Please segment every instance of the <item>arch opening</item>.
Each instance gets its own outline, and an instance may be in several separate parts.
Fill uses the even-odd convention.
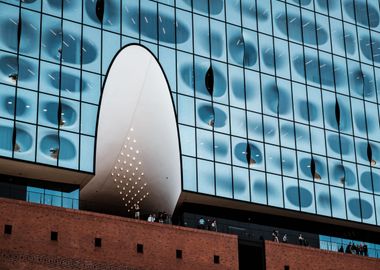
[[[98,118],[95,167],[95,176],[81,191],[81,198],[92,203],[85,207],[92,210],[119,213],[132,213],[137,203],[142,212],[149,211],[165,211],[169,214],[173,212],[181,191],[181,169],[179,136],[175,112],[168,83],[164,73],[159,63],[149,50],[139,45],[129,45],[119,51],[110,66],[104,86]]]

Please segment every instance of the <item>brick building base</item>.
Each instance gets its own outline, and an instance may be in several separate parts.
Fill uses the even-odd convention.
[[[238,269],[238,242],[236,236],[169,225],[142,221],[76,210],[66,209],[5,199],[0,199],[0,270],[9,269],[35,269],[39,270],[52,269],[127,269],[202,269]],[[11,235],[4,232],[5,225],[12,225]],[[58,241],[51,240],[51,232],[58,232]],[[95,238],[101,238],[101,247],[95,247]],[[137,252],[138,243],[142,249],[142,253]],[[182,253],[182,258],[177,258],[178,253]]]
[[[342,270],[373,270],[380,269],[380,260],[378,259],[370,258],[357,255],[347,254],[330,251],[321,250],[319,249],[288,244],[278,243],[267,241],[265,243],[266,269],[269,270]]]

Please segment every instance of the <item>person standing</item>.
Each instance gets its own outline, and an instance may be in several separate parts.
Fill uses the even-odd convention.
[[[282,241],[283,243],[287,243],[288,240],[286,232],[283,236]]]
[[[367,244],[364,244],[363,246],[363,250],[364,256],[368,256],[368,248]]]
[[[299,245],[304,245],[304,238],[302,234],[303,233],[299,233],[298,239],[299,243]]]
[[[140,219],[140,209],[139,204],[135,204],[134,206],[135,210],[135,219]]]
[[[217,227],[216,220],[214,219],[211,224],[211,230],[216,232],[217,231]]]
[[[201,229],[205,229],[206,222],[204,218],[202,216],[200,219],[199,217],[198,224],[198,228]]]
[[[274,230],[273,229],[272,235],[272,239],[273,241],[278,243],[279,242],[278,235],[278,231]]]

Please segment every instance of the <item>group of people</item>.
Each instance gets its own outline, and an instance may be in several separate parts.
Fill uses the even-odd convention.
[[[159,212],[158,214],[152,213],[154,214],[149,214],[148,218],[147,219],[148,222],[153,222],[164,223],[169,224],[170,223],[170,219],[168,214],[165,212]]]
[[[298,238],[298,243],[303,246],[307,246],[309,245],[307,241],[303,236],[302,233],[299,233]],[[280,242],[279,240],[280,238],[279,231],[277,230],[273,230],[272,235],[272,240],[275,242]],[[282,237],[282,241],[283,243],[287,243],[288,241],[288,236],[286,232]]]
[[[149,215],[147,219],[148,222],[153,222],[170,224],[171,222],[170,217],[165,211],[163,212],[158,212],[158,214],[154,213]],[[140,209],[139,204],[135,204],[134,207],[134,215],[135,219],[140,219],[141,215],[140,214]],[[144,214],[143,216],[145,216]]]
[[[198,223],[197,228],[199,229],[203,229],[213,231],[217,231],[217,224],[215,219],[212,220],[208,219],[207,220],[202,217],[201,216],[198,220]]]
[[[346,247],[345,251],[342,244],[338,250],[338,252],[346,253],[350,254],[354,254],[364,256],[368,256],[368,248],[366,244],[362,244],[362,243],[355,245],[355,243],[351,243],[351,241]]]

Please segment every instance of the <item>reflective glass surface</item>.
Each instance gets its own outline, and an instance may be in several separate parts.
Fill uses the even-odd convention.
[[[168,78],[178,118],[181,143],[184,190],[370,224],[380,224],[380,136],[379,123],[380,29],[379,2],[375,0],[310,0],[306,1],[292,0],[243,0],[237,1],[215,0],[140,0],[26,1],[0,1],[1,38],[0,43],[0,155],[77,170],[93,172],[93,159],[83,157],[83,153],[94,153],[96,117],[101,86],[111,60],[117,51],[127,44],[138,43],[148,48],[159,60]]]

